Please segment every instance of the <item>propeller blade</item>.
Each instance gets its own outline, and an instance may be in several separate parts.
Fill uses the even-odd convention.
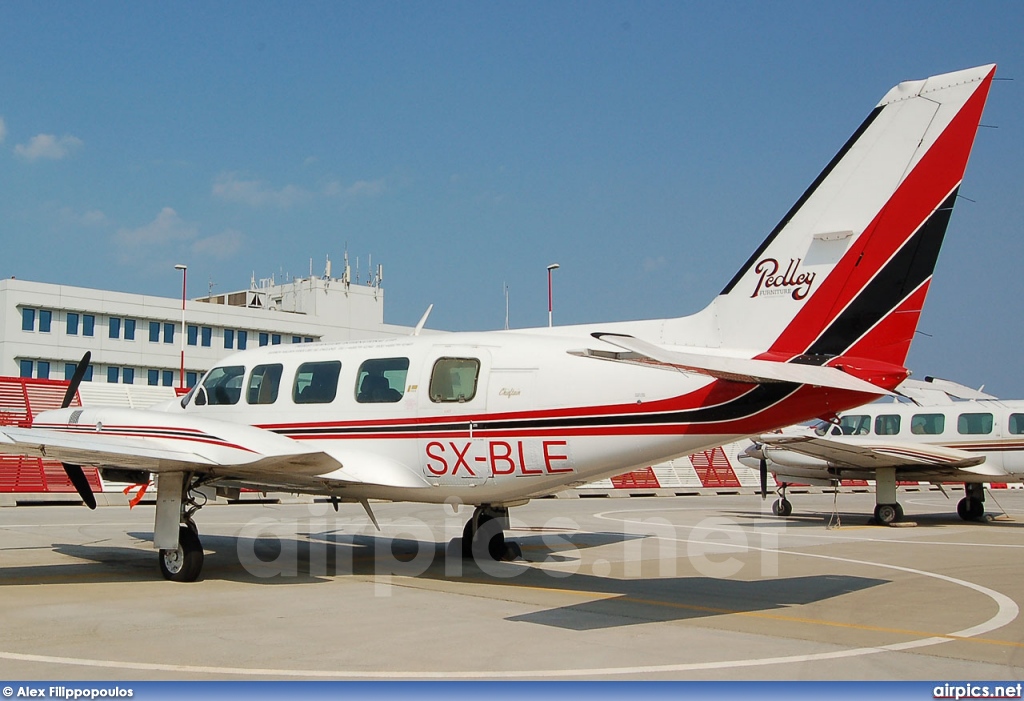
[[[65,472],[82,500],[89,508],[94,510],[97,506],[94,494],[86,476],[81,466],[66,463],[62,463]],[[75,369],[62,402],[61,408],[69,407],[74,398],[88,368],[91,358],[91,352],[87,351]]]
[[[91,487],[85,474],[81,466],[66,463],[62,463],[64,469],[66,473],[82,500],[90,509],[95,510],[97,506],[96,500]]]
[[[88,368],[91,358],[91,352],[87,351],[82,358],[76,368],[62,402],[61,408],[65,408],[69,407],[74,398]]]
[[[760,484],[762,500],[766,500],[767,494],[767,477],[768,471],[766,458],[762,457],[759,462],[760,474]]]

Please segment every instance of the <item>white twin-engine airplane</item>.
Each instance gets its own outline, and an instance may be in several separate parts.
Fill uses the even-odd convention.
[[[200,488],[246,488],[326,495],[337,501],[387,500],[441,503],[453,499],[476,507],[464,530],[462,553],[479,558],[505,556],[508,508],[561,489],[860,405],[891,391],[909,374],[904,365],[996,67],[990,65],[900,84],[890,90],[836,156],[708,307],[690,317],[524,330],[413,336],[398,340],[270,347],[234,354],[212,369],[184,399],[148,411],[70,407],[80,377],[73,378],[64,409],[39,414],[31,428],[0,428],[0,450],[61,460],[88,506],[96,504],[79,466],[94,465],[143,482],[158,477],[154,543],[164,577],[187,582],[198,578],[204,557],[193,520]]]
[[[957,504],[957,514],[964,520],[981,520],[984,516],[985,483],[1024,482],[1024,400],[1003,401],[981,392],[942,380],[921,382],[909,380],[900,386],[900,393],[915,401],[911,404],[879,402],[850,411],[812,427],[793,427],[782,432],[762,435],[738,457],[742,463],[774,473],[781,492],[773,507],[775,515],[789,516],[793,508],[786,495],[787,486],[794,483],[832,485],[843,479],[872,479],[876,481],[875,521],[888,525],[903,519],[903,510],[896,497],[898,481],[964,484],[965,495]]]

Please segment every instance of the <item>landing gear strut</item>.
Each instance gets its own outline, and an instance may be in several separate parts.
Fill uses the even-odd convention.
[[[874,518],[877,523],[884,525],[889,525],[903,520],[904,513],[903,508],[897,501],[897,493],[896,470],[890,467],[876,469],[876,506],[874,512]]]
[[[965,497],[958,502],[957,508],[957,512],[961,519],[969,521],[983,520],[985,512],[984,501],[985,497],[983,484],[973,483],[967,483],[965,486]]]
[[[192,582],[199,578],[204,560],[204,553],[193,516],[206,503],[206,496],[197,489],[201,479],[185,473],[161,473],[157,480],[157,509],[154,533],[154,545],[159,551],[159,564],[161,572],[166,580],[181,582]]]
[[[505,540],[504,532],[509,526],[508,508],[485,504],[476,507],[472,516],[467,522],[463,530],[462,545],[462,555],[464,559],[503,561],[510,561],[521,557],[521,550],[516,542]]]

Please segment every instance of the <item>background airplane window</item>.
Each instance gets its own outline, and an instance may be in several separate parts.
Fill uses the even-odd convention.
[[[251,373],[248,385],[247,400],[248,404],[273,404],[277,399],[282,372],[282,364],[257,365]]]
[[[943,433],[945,416],[942,414],[917,414],[912,417],[911,424],[911,433],[918,435],[938,435]]]
[[[360,367],[357,376],[357,402],[364,403],[391,403],[400,401],[404,393],[409,364],[408,358],[367,359]]]
[[[839,426],[842,431],[843,435],[867,435],[870,431],[871,417],[867,415],[843,415],[840,420]]]
[[[1008,429],[1009,433],[1019,435],[1024,433],[1024,414],[1014,413],[1009,416]]]
[[[982,435],[991,433],[993,426],[993,415],[990,413],[965,413],[959,415],[957,424],[958,432],[963,435]]]
[[[293,399],[296,404],[327,403],[332,402],[336,396],[341,365],[341,361],[326,361],[305,363],[300,366],[296,374],[293,390]]]
[[[879,415],[875,420],[875,433],[878,435],[897,435],[900,430],[900,415]]]
[[[475,395],[480,365],[479,360],[470,358],[441,358],[435,362],[431,377],[429,393],[432,402],[464,402],[472,400]]]
[[[240,398],[243,379],[245,370],[244,366],[215,367],[207,375],[202,384],[205,391],[208,405],[230,405],[237,404]]]

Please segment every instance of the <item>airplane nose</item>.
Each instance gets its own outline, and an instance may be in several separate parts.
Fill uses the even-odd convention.
[[[758,461],[765,458],[765,456],[762,443],[754,442],[744,450],[745,455]]]

